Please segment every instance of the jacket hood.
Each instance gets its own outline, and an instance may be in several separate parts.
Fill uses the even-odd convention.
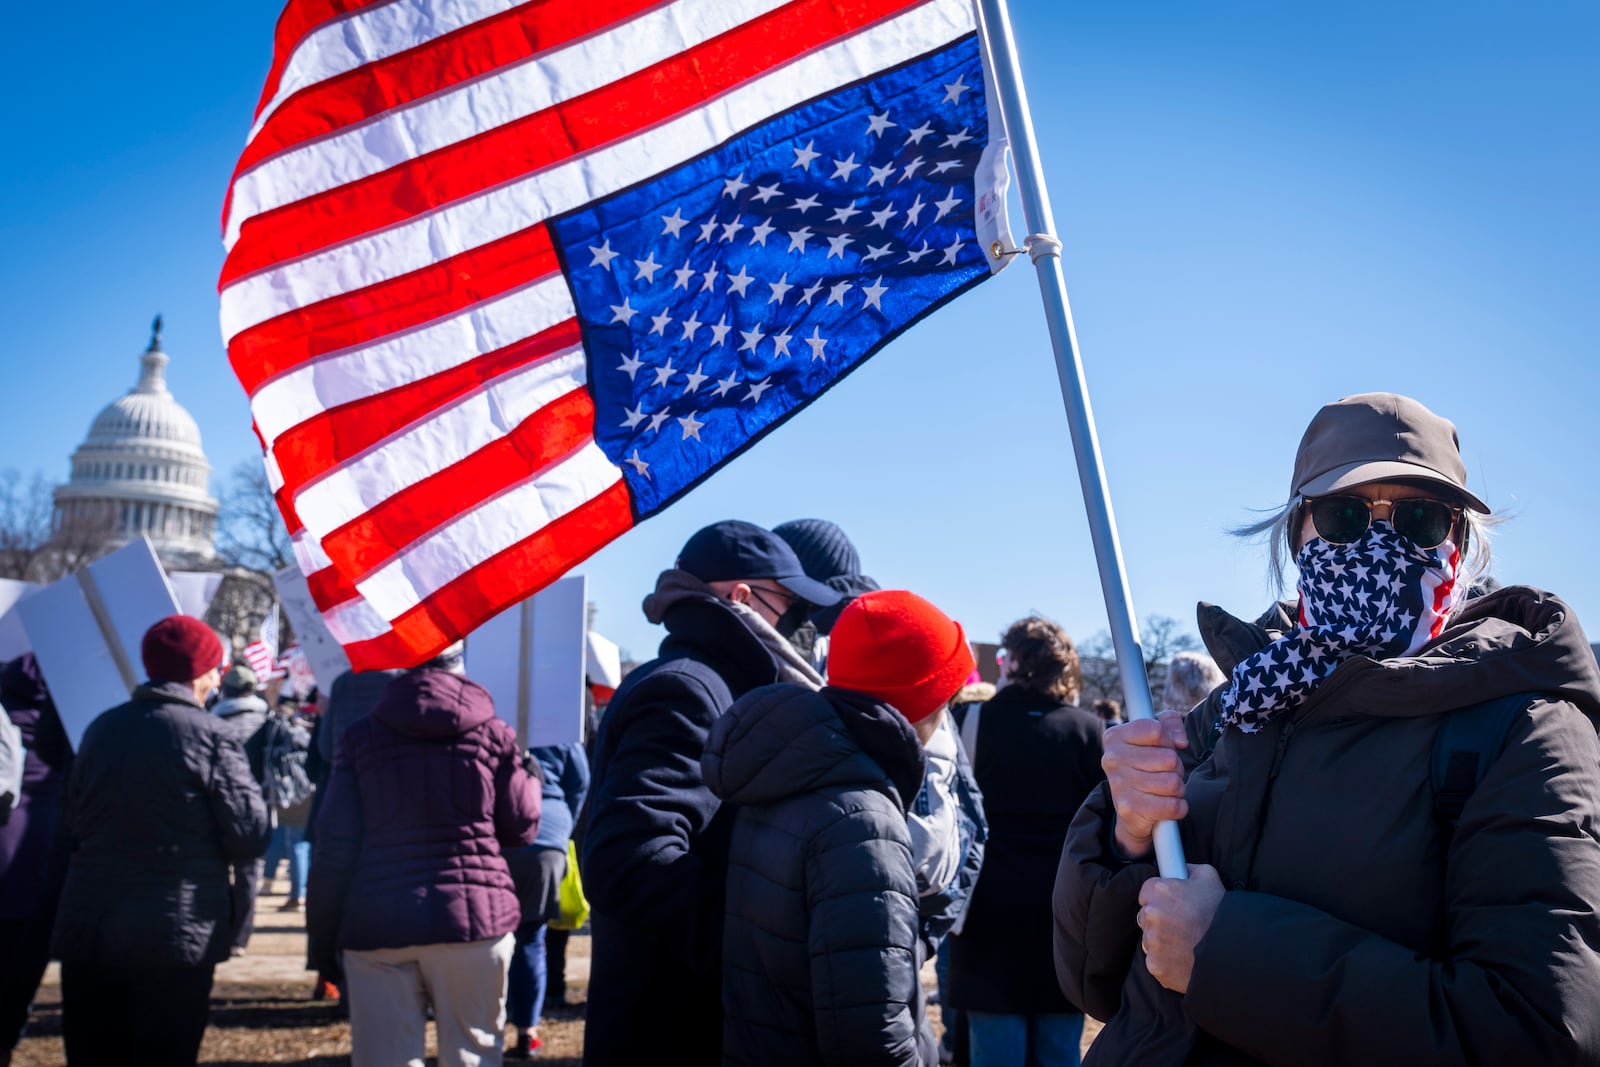
[[[270,710],[264,699],[255,694],[245,694],[239,696],[218,700],[211,710],[219,717],[228,718],[248,712],[265,714]]]
[[[709,664],[728,684],[735,696],[780,681],[780,666],[773,654],[728,604],[711,593],[705,583],[684,571],[671,570],[661,573],[656,590],[644,599],[644,610],[648,621],[664,625],[668,633],[660,647],[656,662],[680,658],[690,658]]]
[[[711,792],[735,804],[766,804],[831,786],[889,787],[902,810],[910,804],[922,785],[925,757],[918,738],[907,721],[890,706],[865,695],[832,687],[816,691],[789,684],[757,688],[734,703],[713,725],[701,765]]]
[[[373,718],[402,735],[428,740],[440,740],[458,736],[485,723],[496,716],[493,701],[487,690],[480,685],[454,672],[436,668],[422,668],[409,671],[390,681],[372,712]]]
[[[1508,586],[1462,604],[1440,637],[1414,656],[1380,661],[1359,656],[1341,665],[1301,708],[1307,714],[1338,693],[1340,706],[1363,716],[1410,717],[1474,705],[1517,693],[1537,693],[1572,703],[1600,726],[1600,668],[1582,628],[1569,606],[1553,595],[1527,586]],[[1230,651],[1241,651],[1239,635],[1253,628],[1219,612],[1209,620],[1213,627],[1231,629]],[[1265,627],[1255,627],[1264,638],[1267,634]]]
[[[178,703],[190,705],[201,710],[205,710],[195,696],[191,683],[149,679],[138,685],[130,696],[133,701],[149,701],[159,703]]]

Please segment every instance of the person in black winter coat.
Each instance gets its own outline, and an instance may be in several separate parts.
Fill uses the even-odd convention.
[[[828,687],[819,692],[795,685],[766,686],[744,696],[713,726],[701,764],[711,791],[738,810],[730,843],[723,950],[724,1065],[877,1064],[916,1067],[938,1063],[925,1015],[919,971],[925,955],[918,924],[918,884],[905,812],[923,784],[923,746],[939,727],[946,706],[974,666],[962,629],[922,598],[900,590],[863,595],[847,608],[834,627]]]
[[[688,540],[674,569],[664,572],[644,605],[646,616],[669,631],[657,659],[633,671],[614,695],[597,733],[579,865],[592,911],[592,952],[584,1063],[625,1067],[652,1062],[711,1064],[718,1061],[722,1036],[720,990],[722,902],[730,819],[702,779],[700,759],[711,727],[736,698],[760,686],[793,679],[818,688],[822,681],[779,632],[798,624],[811,603],[832,603],[838,594],[807,578],[791,549],[766,529],[731,520],[706,527]]]
[[[188,616],[170,616],[151,627],[140,648],[149,680],[136,689],[131,700],[98,716],[87,728],[70,777],[64,818],[70,856],[54,930],[53,953],[60,959],[66,1053],[71,1063],[194,1064],[206,1025],[213,967],[229,957],[229,864],[251,860],[265,852],[270,826],[264,801],[235,733],[203,707],[217,683],[223,646],[208,626]]]
[[[1106,732],[1107,783],[1093,792],[1070,828],[1054,894],[1057,973],[1069,995],[1106,1023],[1090,1051],[1089,1063],[1150,1065],[1600,1065],[1600,669],[1573,609],[1549,593],[1515,584],[1472,599],[1464,594],[1488,562],[1483,535],[1489,506],[1470,489],[1454,425],[1411,398],[1392,394],[1361,394],[1323,406],[1304,431],[1284,507],[1262,521],[1275,563],[1288,551],[1296,563],[1298,601],[1252,624],[1202,605],[1202,637],[1230,679],[1187,714],[1135,720]],[[1159,878],[1152,840],[1157,823],[1178,819],[1188,878]],[[1488,736],[1452,738],[1457,728],[1494,726]]]
[[[940,736],[930,739],[926,746],[926,768],[923,786],[908,808],[920,895],[919,909],[922,936],[930,952],[936,951],[962,912],[982,865],[986,826],[980,793],[948,721]],[[819,671],[826,670],[832,631],[845,608],[861,595],[881,588],[876,580],[862,573],[859,553],[842,528],[826,519],[799,519],[781,523],[772,530],[793,549],[807,575],[840,593],[839,603],[814,610],[791,640]]]
[[[1097,714],[1073,705],[1080,690],[1079,658],[1069,637],[1053,622],[1033,615],[1010,626],[1001,640],[1007,682],[989,702],[968,712],[964,737],[973,742],[970,754],[990,825],[985,861],[960,932],[950,943],[950,1003],[968,1014],[974,1067],[1073,1067],[1078,1063],[1083,1017],[1080,1010],[1063,996],[1055,977],[1052,947],[1052,895],[1063,844],[1072,820],[1085,799],[1102,780],[1103,726]]]
[[[257,676],[248,666],[234,665],[223,675],[220,685],[221,698],[211,708],[213,714],[232,729],[244,749],[253,776],[259,786],[263,786],[266,778],[265,757],[269,718],[273,713],[257,690]],[[232,923],[231,943],[234,955],[243,955],[253,933],[258,890],[262,868],[261,858],[257,857],[230,867]]]

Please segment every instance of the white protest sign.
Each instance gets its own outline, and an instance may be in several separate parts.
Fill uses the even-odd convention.
[[[31,645],[16,608],[17,604],[24,598],[30,596],[40,588],[36,583],[0,578],[0,662],[9,661],[31,650]]]
[[[311,673],[325,696],[338,676],[351,669],[350,662],[342,647],[329,631],[313,600],[305,578],[298,568],[292,566],[275,573],[274,581],[283,610],[293,628],[300,650],[310,667]]]
[[[584,677],[586,658],[586,578],[576,575],[559,581],[490,620],[466,637],[465,668],[467,676],[487,688],[495,702],[497,715],[513,726],[525,747],[541,747],[581,741],[584,712]]]
[[[143,634],[158,620],[180,612],[176,597],[148,540],[141,538],[19,602],[19,615],[72,745],[78,749],[88,724],[101,713],[126,701],[144,676],[140,653]]]
[[[219,572],[169,572],[168,578],[183,613],[198,618],[204,617],[219,588],[224,576]]]
[[[586,673],[590,681],[610,689],[614,689],[621,685],[622,678],[620,648],[613,642],[592,630],[587,633],[586,644]]]

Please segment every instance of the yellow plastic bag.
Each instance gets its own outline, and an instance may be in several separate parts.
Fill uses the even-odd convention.
[[[550,921],[549,926],[556,929],[578,930],[587,922],[590,912],[589,904],[584,894],[575,845],[570,839],[567,848],[567,863],[565,872],[559,887],[560,916]]]

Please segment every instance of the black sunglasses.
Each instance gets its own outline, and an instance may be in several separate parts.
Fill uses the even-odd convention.
[[[1389,520],[1395,531],[1423,549],[1433,549],[1448,539],[1459,521],[1464,508],[1428,498],[1413,498],[1377,501],[1352,495],[1317,497],[1304,502],[1320,539],[1333,544],[1348,544],[1360,538],[1372,524],[1372,504],[1387,503],[1392,507]]]

